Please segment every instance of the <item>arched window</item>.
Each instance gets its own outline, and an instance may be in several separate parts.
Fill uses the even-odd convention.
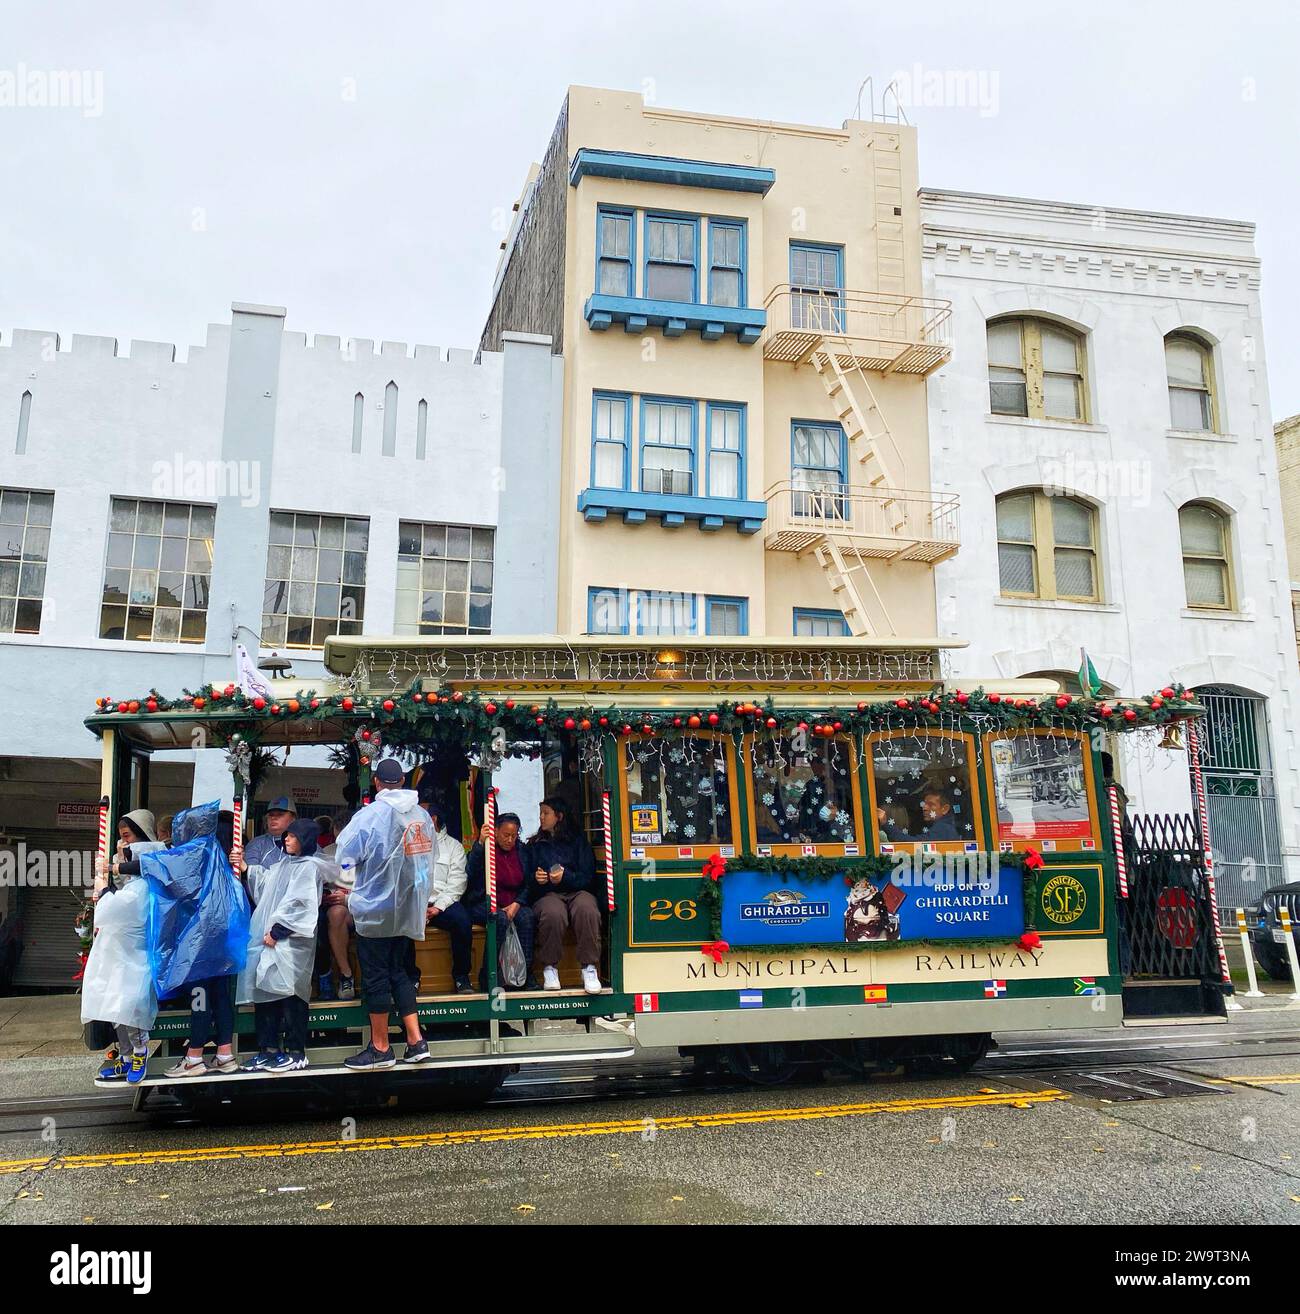
[[[1179,509],[1179,520],[1187,605],[1191,608],[1231,610],[1233,593],[1230,560],[1229,520],[1225,514],[1209,504],[1192,502]]]
[[[1171,426],[1175,430],[1198,432],[1218,432],[1217,409],[1213,386],[1213,364],[1211,350],[1201,340],[1186,332],[1174,332],[1164,339]]]
[[[1023,490],[998,497],[996,507],[1000,584],[1003,596],[1074,601],[1100,601],[1100,585],[1097,558],[1097,519],[1095,509],[1084,501],[1062,496],[1050,496],[1042,490]]]
[[[990,398],[992,414],[1080,422],[1089,418],[1084,375],[1084,337],[1056,322],[1021,317],[992,320],[987,327]]]

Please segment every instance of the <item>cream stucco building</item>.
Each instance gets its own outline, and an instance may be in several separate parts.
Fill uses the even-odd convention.
[[[915,129],[896,123],[851,121],[835,129],[729,118],[659,108],[635,93],[570,87],[544,159],[531,173],[503,250],[482,347],[494,351],[504,331],[546,334],[564,358],[563,444],[556,537],[557,632],[749,634],[935,633],[932,563],[957,550],[957,499],[930,495],[925,379],[947,356],[948,308],[922,297]],[[504,483],[526,497],[538,471],[506,469]]]
[[[1295,623],[1298,653],[1300,653],[1300,413],[1279,421],[1274,428],[1275,437],[1291,585],[1293,618]]]

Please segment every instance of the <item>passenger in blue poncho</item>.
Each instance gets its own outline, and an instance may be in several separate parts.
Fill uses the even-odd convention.
[[[233,814],[219,811],[216,801],[180,812],[174,820],[172,849],[142,855],[140,869],[150,888],[147,941],[154,986],[160,1000],[179,994],[187,995],[191,1012],[190,1035],[185,1056],[165,1073],[170,1077],[190,1077],[212,1072],[231,1073],[239,1070],[233,1052],[235,978],[245,965],[250,912],[247,897],[227,858],[233,839]],[[210,1068],[203,1053],[209,1039],[216,1042],[217,1054]]]

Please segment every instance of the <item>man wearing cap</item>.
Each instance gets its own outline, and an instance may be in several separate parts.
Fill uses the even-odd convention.
[[[391,1068],[397,1061],[389,1041],[389,1014],[397,1013],[406,1037],[403,1063],[418,1063],[431,1057],[418,1023],[415,983],[408,968],[413,957],[413,941],[424,939],[435,847],[433,823],[413,790],[404,787],[405,774],[400,762],[391,758],[380,761],[374,769],[374,801],[359,811],[336,837],[335,857],[345,876],[353,876],[347,904],[355,925],[362,992],[370,1024],[370,1044],[344,1063],[347,1068],[364,1071]]]
[[[250,866],[270,867],[278,861],[284,850],[284,835],[297,817],[296,805],[291,797],[283,796],[270,801],[265,816],[265,832],[252,839],[244,848],[244,858]]]

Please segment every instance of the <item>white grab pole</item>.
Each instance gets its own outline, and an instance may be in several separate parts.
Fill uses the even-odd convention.
[[[1285,934],[1285,940],[1294,991],[1291,998],[1300,1001],[1300,963],[1297,959],[1297,953],[1289,910],[1284,906],[1279,908],[1279,916],[1281,924],[1281,928]]]
[[[1249,988],[1244,997],[1263,997],[1263,992],[1259,990],[1256,971],[1244,909],[1240,908],[1235,909],[1238,928],[1240,934],[1248,979]]]

